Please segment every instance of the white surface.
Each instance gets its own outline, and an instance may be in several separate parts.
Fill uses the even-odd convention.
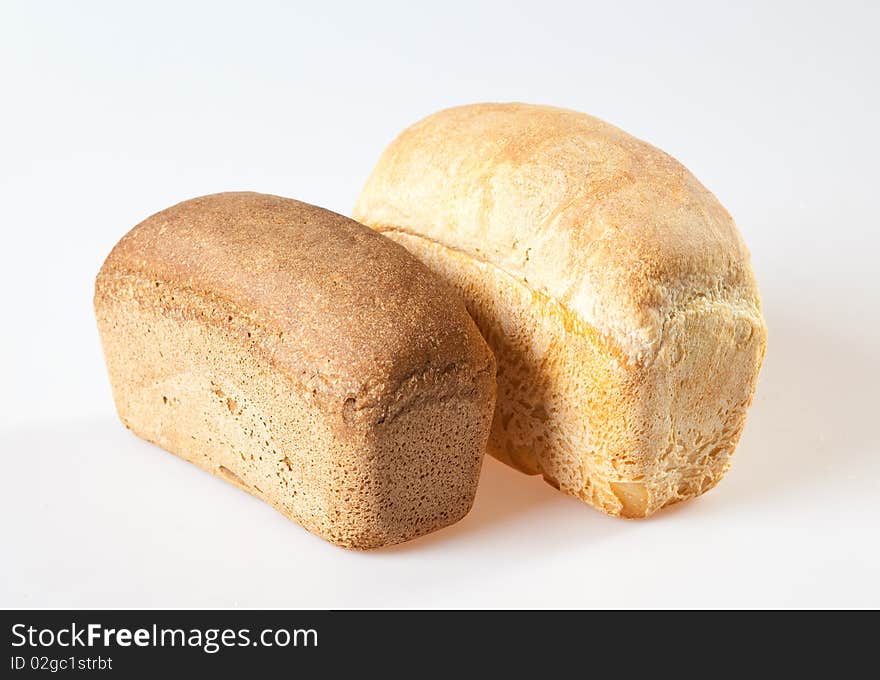
[[[877,3],[759,3],[734,9],[709,4],[541,3],[356,5],[326,9],[243,2],[238,10],[215,3],[3,3],[0,13],[0,193],[2,204],[3,377],[0,392],[0,449],[2,460],[0,606],[506,607],[689,606],[880,606],[880,444],[878,438],[878,219],[879,15]],[[181,199],[223,190],[250,189],[288,195],[347,213],[381,149],[404,126],[441,107],[480,100],[526,100],[591,111],[682,159],[734,214],[750,246],[765,301],[770,343],[755,403],[730,475],[709,495],[639,523],[612,520],[490,459],[471,515],[454,527],[395,549],[357,555],[322,543],[259,502],[127,433],[115,418],[91,310],[92,279],[113,243],[140,219]]]

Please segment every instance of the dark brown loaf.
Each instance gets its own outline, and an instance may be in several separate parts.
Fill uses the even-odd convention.
[[[458,521],[471,507],[490,424],[495,398],[494,359],[458,297],[401,246],[338,214],[290,199],[252,193],[225,193],[189,200],[150,217],[125,236],[110,253],[96,280],[95,309],[119,416],[136,434],[222,477],[266,501],[313,532],[344,547],[369,548],[407,540]]]

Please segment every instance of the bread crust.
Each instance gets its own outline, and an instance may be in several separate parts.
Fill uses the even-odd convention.
[[[732,219],[709,191],[672,157],[606,123],[574,111],[522,104],[481,104],[440,111],[406,130],[387,148],[367,182],[353,216],[404,244],[461,291],[498,361],[499,396],[489,451],[525,472],[542,474],[549,482],[611,514],[640,517],[711,488],[725,472],[743,426],[765,349],[766,333],[758,292],[747,250]]]
[[[110,253],[96,280],[95,309],[118,411],[123,422],[137,434],[253,493],[318,535],[345,547],[370,548],[406,540],[457,521],[472,503],[494,402],[494,359],[456,295],[401,247],[341,215],[289,199],[252,193],[210,195],[184,202],[150,217],[128,233]]]

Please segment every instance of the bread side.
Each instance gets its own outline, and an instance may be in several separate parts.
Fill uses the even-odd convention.
[[[137,434],[255,494],[318,535],[346,547],[369,548],[406,540],[454,522],[468,512],[473,498],[494,401],[494,361],[460,302],[403,249],[348,219],[296,201],[255,194],[225,194],[189,201],[150,218],[125,237],[109,256],[96,281],[95,307],[117,407],[122,421]]]
[[[498,398],[490,445],[492,454],[526,472],[543,475],[549,482],[611,514],[637,518],[710,489],[726,471],[751,401],[767,338],[757,290],[742,240],[724,209],[674,160],[611,126],[574,112],[523,105],[479,105],[439,113],[405,131],[384,153],[359,199],[354,217],[402,243],[458,288],[498,360]]]

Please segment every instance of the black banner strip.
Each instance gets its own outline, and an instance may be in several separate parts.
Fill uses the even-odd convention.
[[[782,659],[787,673],[798,658],[809,652],[813,671],[819,670],[818,654],[834,651],[832,627],[803,612],[764,614],[762,622],[745,623],[744,613],[593,612],[441,611],[113,611],[0,611],[8,651],[1,677],[95,673],[125,678],[186,676],[261,677],[259,673],[283,673],[285,677],[307,673],[335,677],[341,669],[360,670],[367,676],[432,676],[440,672],[469,676],[476,662],[497,672],[556,674],[562,667],[579,668],[587,675],[602,666],[620,677],[631,677],[641,668],[649,672],[688,668],[702,656],[732,672],[735,668],[767,670],[774,659]],[[868,639],[875,628],[870,626],[838,638],[843,646],[832,661],[836,673],[855,661],[856,652],[872,649]]]

